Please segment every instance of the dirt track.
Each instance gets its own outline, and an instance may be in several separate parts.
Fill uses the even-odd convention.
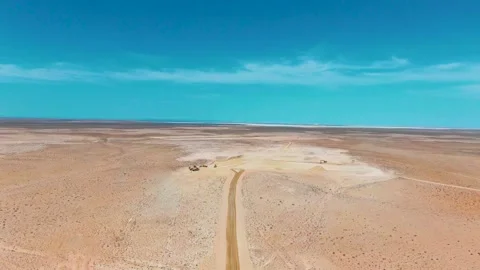
[[[234,170],[235,174],[230,184],[228,199],[228,210],[226,234],[227,245],[226,260],[226,269],[236,270],[240,269],[240,264],[238,248],[237,239],[237,230],[236,221],[237,217],[236,210],[236,202],[237,182],[244,172],[244,170],[240,170],[235,172]]]

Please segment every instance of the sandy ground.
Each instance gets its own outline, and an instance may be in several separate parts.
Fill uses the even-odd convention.
[[[47,128],[35,127],[20,128],[11,125],[0,129],[0,269],[228,269],[228,231],[235,228],[237,250],[236,269],[480,269],[480,133],[456,132],[423,133],[399,131],[290,129],[286,130],[239,127],[173,127],[111,128],[59,125],[53,124]],[[232,170],[245,170],[234,189],[231,185],[234,174]],[[190,172],[187,167],[193,164],[209,164],[197,172]],[[236,209],[234,218],[226,222],[233,202]],[[235,196],[229,196],[232,189],[236,191]]]

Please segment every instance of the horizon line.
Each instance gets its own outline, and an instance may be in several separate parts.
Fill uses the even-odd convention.
[[[103,123],[107,124],[116,123],[139,123],[162,124],[172,124],[207,125],[218,126],[223,125],[261,127],[278,127],[301,128],[329,128],[346,129],[350,128],[357,129],[395,129],[418,130],[439,130],[480,131],[480,128],[439,127],[406,126],[392,126],[370,125],[344,125],[312,124],[295,124],[287,123],[247,122],[228,122],[209,120],[187,120],[149,119],[99,119],[77,118],[54,118],[32,117],[4,117],[0,116],[0,128],[2,128],[2,124],[6,122],[14,123],[16,121],[25,123],[32,122],[30,123],[47,121],[62,123],[69,123],[73,124],[78,123]]]

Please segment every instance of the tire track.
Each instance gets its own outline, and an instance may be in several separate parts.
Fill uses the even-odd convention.
[[[414,178],[403,176],[399,176],[399,178],[413,181],[426,184],[439,186],[453,188],[457,189],[461,189],[476,192],[480,192],[480,189],[467,187],[449,184],[440,183],[436,182],[430,181]]]

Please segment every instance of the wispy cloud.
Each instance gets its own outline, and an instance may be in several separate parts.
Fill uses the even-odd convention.
[[[406,59],[392,57],[391,59],[364,64],[358,64],[334,62],[324,62],[313,59],[303,59],[289,62],[273,63],[264,63],[256,62],[246,63],[234,69],[226,71],[211,69],[135,69],[124,71],[107,70],[95,71],[80,68],[66,64],[57,64],[45,67],[29,68],[11,64],[0,64],[0,81],[24,80],[37,81],[94,81],[103,80],[126,81],[166,81],[182,83],[240,84],[281,84],[318,86],[369,85],[394,84],[414,81],[421,82],[452,82],[460,84],[480,84],[480,63],[442,63],[425,66],[415,65]]]
[[[410,63],[408,59],[398,58],[394,56],[390,60],[384,61],[377,61],[375,62],[371,65],[366,68],[370,69],[394,69],[408,66]]]
[[[440,70],[452,70],[457,69],[462,67],[463,65],[462,63],[454,62],[456,63],[440,64],[432,66],[432,68]]]
[[[100,74],[75,68],[68,67],[71,65],[63,63],[56,63],[47,67],[41,67],[27,68],[16,65],[10,64],[0,64],[0,79],[9,80],[22,80],[45,81],[62,81],[85,80],[91,80],[96,77],[100,77]]]

